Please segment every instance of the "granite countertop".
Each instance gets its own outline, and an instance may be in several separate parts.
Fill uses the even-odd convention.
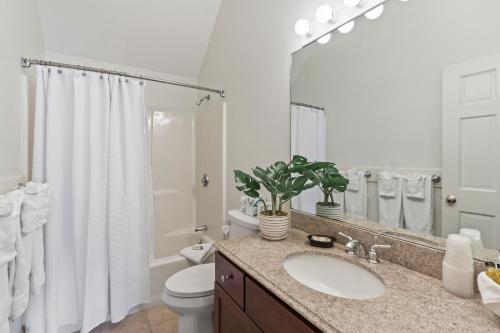
[[[238,266],[308,320],[324,332],[385,332],[500,332],[500,319],[482,305],[479,295],[473,299],[462,299],[448,293],[441,288],[441,281],[386,261],[374,266],[364,260],[347,256],[341,247],[332,249],[321,249],[310,246],[306,238],[307,234],[292,228],[287,240],[275,242],[267,241],[257,235],[240,239],[218,242],[215,247]],[[290,277],[281,265],[286,257],[302,253],[314,253],[332,255],[365,267],[382,278],[386,286],[386,291],[382,296],[369,300],[354,300],[335,297],[310,289]]]

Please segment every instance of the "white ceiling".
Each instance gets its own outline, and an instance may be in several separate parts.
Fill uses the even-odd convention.
[[[71,55],[124,65],[137,67],[190,77],[198,77],[216,18],[221,0],[48,0],[38,0],[38,3],[46,49]]]

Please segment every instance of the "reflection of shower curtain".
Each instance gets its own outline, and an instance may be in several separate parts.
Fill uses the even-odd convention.
[[[45,301],[41,295],[35,298],[27,316],[27,324],[32,332],[85,332],[110,319],[115,322],[124,318],[130,310],[137,305],[149,302],[150,288],[148,240],[151,215],[151,176],[146,133],[146,117],[144,103],[144,86],[139,81],[98,74],[38,67],[37,105],[35,119],[33,181],[47,181],[53,188],[52,208],[45,232],[45,247],[46,278]],[[44,316],[47,324],[42,324]]]
[[[292,155],[301,155],[313,161],[324,161],[326,158],[326,120],[324,111],[307,107],[292,105],[291,108],[291,151]],[[322,193],[317,187],[304,192],[298,196],[292,199],[292,208],[314,214],[315,211],[315,204],[323,199]]]

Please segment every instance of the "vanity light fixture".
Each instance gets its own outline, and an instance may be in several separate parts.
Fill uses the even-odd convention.
[[[354,28],[355,22],[353,21],[351,21],[347,23],[338,28],[338,31],[345,34],[350,32]]]
[[[331,33],[327,34],[317,40],[318,43],[321,44],[327,44],[331,39]]]
[[[330,6],[326,4],[319,6],[316,12],[316,20],[321,23],[334,23],[335,21],[335,17],[334,12],[331,6]]]
[[[344,2],[345,6],[350,7],[356,7],[360,6],[361,2],[361,0],[344,0]]]
[[[379,18],[382,14],[384,10],[384,5],[382,4],[369,11],[364,14],[367,19],[373,20]]]
[[[309,35],[311,30],[310,25],[310,23],[305,19],[300,19],[296,22],[295,27],[295,32],[300,36],[305,36]]]

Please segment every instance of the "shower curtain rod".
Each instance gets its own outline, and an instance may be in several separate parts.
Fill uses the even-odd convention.
[[[21,60],[21,66],[25,68],[29,68],[34,64],[64,68],[74,69],[78,70],[102,73],[121,76],[160,83],[183,87],[193,89],[199,90],[206,91],[219,94],[221,97],[225,97],[225,91],[191,84],[173,81],[152,77],[111,70],[85,66],[68,64],[49,61],[33,59],[22,57]]]
[[[301,106],[315,109],[323,111],[326,110],[322,107],[316,106],[304,103],[298,102],[291,102],[292,105]]]

